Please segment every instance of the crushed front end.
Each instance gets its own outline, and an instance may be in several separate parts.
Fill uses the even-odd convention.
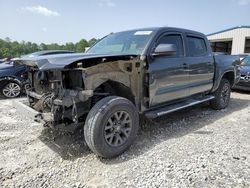
[[[102,98],[113,95],[124,97],[130,100],[141,110],[144,88],[143,90],[144,62],[134,55],[106,56],[92,56],[84,54],[76,55],[53,56],[49,56],[45,58],[29,59],[24,59],[16,60],[20,63],[27,65],[28,69],[28,81],[30,85],[26,89],[28,101],[28,106],[37,112],[35,116],[35,120],[42,123],[47,126],[55,128],[62,124],[64,127],[68,125],[84,125],[86,117],[93,106]],[[67,126],[70,127],[78,127],[76,126]]]
[[[91,103],[89,99],[93,94],[93,90],[84,90],[84,82],[83,80],[85,75],[82,70],[69,70],[41,71],[35,68],[31,68],[28,74],[30,85],[29,89],[26,90],[27,94],[29,106],[39,112],[35,118],[36,121],[41,122],[48,126],[52,127],[59,124],[79,124],[84,116],[89,110]]]

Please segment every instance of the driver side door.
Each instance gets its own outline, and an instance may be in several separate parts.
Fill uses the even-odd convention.
[[[172,44],[176,46],[176,53],[173,55],[164,55],[154,56],[152,61],[149,64],[149,85],[150,93],[149,91],[150,99],[150,106],[156,106],[163,103],[178,99],[184,98],[189,95],[189,87],[188,89],[189,80],[188,65],[186,62],[186,57],[184,45],[183,36],[181,33],[174,33],[166,33],[161,36],[158,41],[156,47],[160,44]]]

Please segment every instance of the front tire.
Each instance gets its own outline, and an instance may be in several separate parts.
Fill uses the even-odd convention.
[[[111,158],[121,154],[130,147],[136,137],[138,131],[139,125],[139,115],[137,110],[132,102],[124,98],[115,96],[111,96],[102,99],[96,103],[90,111],[86,119],[84,130],[84,134],[86,142],[89,147],[93,152],[99,156],[106,158]]]
[[[214,94],[215,98],[210,103],[212,108],[216,110],[220,110],[226,108],[228,105],[230,100],[231,90],[231,86],[228,80],[226,79],[222,78],[221,82],[218,88],[215,92]]]

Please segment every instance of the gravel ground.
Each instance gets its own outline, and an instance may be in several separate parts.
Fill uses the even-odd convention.
[[[86,147],[82,134],[74,135],[58,133],[45,128],[18,114],[12,104],[12,100],[0,100],[0,187],[125,187],[250,187],[250,93],[234,93],[229,107],[225,110],[215,111],[205,106],[187,109],[158,119],[153,122],[144,123],[135,143],[127,152],[115,159],[107,160],[97,157]]]

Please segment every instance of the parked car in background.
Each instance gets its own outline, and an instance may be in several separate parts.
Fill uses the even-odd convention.
[[[8,63],[11,62],[11,58],[3,58],[5,59],[0,59],[0,64],[6,62]]]
[[[249,56],[250,54],[239,54],[240,60],[241,61],[245,58]]]
[[[62,50],[47,50],[43,51],[38,51],[27,55],[21,56],[24,58],[31,57],[35,57],[47,55],[51,55],[62,54],[66,54],[75,53],[74,51]]]
[[[234,86],[234,89],[238,89],[243,90],[250,91],[250,56],[245,57],[241,62],[240,69],[241,74],[241,78],[239,82]]]
[[[213,52],[214,55],[229,55],[225,52]]]
[[[7,98],[12,98],[20,96],[23,93],[27,78],[27,69],[26,65],[22,65],[16,62],[14,62],[15,59],[8,61],[6,61],[0,64],[0,96]],[[26,58],[31,57],[35,57],[49,55],[60,54],[73,53],[75,53],[71,51],[59,50],[49,50],[45,51],[41,51],[35,52],[24,56],[22,56]]]
[[[26,74],[26,66],[18,64],[19,63],[9,62],[5,62],[1,64],[0,65],[0,87],[1,95],[5,97],[10,98],[16,97],[20,95],[22,90],[23,84],[25,81],[27,77],[25,74]]]

